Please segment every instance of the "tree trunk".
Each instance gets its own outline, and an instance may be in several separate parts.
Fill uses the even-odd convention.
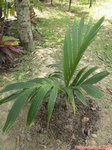
[[[51,0],[51,6],[53,6],[53,0]]]
[[[2,7],[0,7],[0,20],[2,17]]]
[[[69,0],[69,6],[68,10],[70,11],[71,10],[71,6],[72,0]]]
[[[15,0],[15,4],[17,15],[17,19],[18,27],[17,27],[20,40],[21,45],[27,50],[31,50],[29,51],[33,50],[34,46],[33,48],[33,37],[31,27],[30,14],[28,0]]]
[[[89,3],[89,8],[92,7],[93,0],[90,0]]]

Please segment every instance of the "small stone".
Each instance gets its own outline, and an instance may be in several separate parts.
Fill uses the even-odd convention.
[[[83,117],[82,122],[84,123],[89,121],[89,118],[87,117]]]
[[[73,125],[69,125],[71,124],[67,125],[66,124],[65,128],[70,130],[73,131]]]
[[[91,134],[91,137],[96,138],[97,138],[97,135],[95,134]]]
[[[96,109],[97,108],[91,107],[91,110],[95,111]]]
[[[74,141],[75,139],[75,135],[73,133],[72,138]]]

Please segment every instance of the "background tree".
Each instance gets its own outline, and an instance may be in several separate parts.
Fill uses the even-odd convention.
[[[71,10],[71,6],[72,0],[69,0],[69,6],[68,10],[70,11]]]
[[[89,8],[92,7],[93,0],[89,0]]]
[[[0,19],[2,16],[2,7],[0,7]]]
[[[0,0],[0,18],[2,18],[2,13],[3,9],[2,11],[3,4],[3,0]]]
[[[31,28],[30,13],[29,8],[29,4],[28,0],[14,0],[16,10],[17,14],[18,32],[20,40],[21,45],[27,50],[33,50],[33,37]]]
[[[92,7],[93,3],[93,1],[96,3],[96,0],[92,0],[88,0],[89,8]]]

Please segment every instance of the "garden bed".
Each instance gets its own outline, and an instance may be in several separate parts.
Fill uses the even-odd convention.
[[[10,134],[11,137],[17,141],[15,145],[16,148],[21,148],[21,150],[31,149],[36,150],[37,146],[39,150],[56,150],[60,148],[62,150],[64,147],[64,150],[72,150],[75,146],[76,145],[87,145],[88,143],[87,139],[91,134],[95,134],[97,132],[98,126],[99,112],[99,108],[95,103],[90,100],[89,99],[88,106],[85,106],[79,102],[77,102],[76,112],[74,116],[74,114],[70,105],[69,104],[67,109],[65,103],[62,98],[59,97],[55,107],[53,115],[51,121],[50,126],[47,130],[47,102],[45,102],[42,108],[35,121],[35,122],[30,129],[26,128],[23,128],[24,125],[25,115],[27,111],[27,107],[25,107],[24,111],[23,111],[21,116],[17,123],[13,129]]]

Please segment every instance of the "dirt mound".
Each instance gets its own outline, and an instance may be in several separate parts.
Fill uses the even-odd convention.
[[[63,150],[69,150],[73,149],[75,145],[82,145],[80,144],[86,145],[86,141],[87,137],[93,133],[96,133],[98,127],[97,125],[97,121],[99,118],[99,108],[95,103],[90,100],[88,100],[88,106],[85,106],[79,102],[75,102],[77,103],[76,108],[76,112],[75,114],[73,113],[71,105],[68,105],[68,109],[67,107],[66,109],[65,102],[62,98],[58,98],[58,100],[55,106],[49,129],[47,129],[47,102],[45,102],[40,112],[35,120],[35,122],[33,126],[29,129],[27,128],[23,128],[24,126],[23,124],[24,120],[23,116],[26,114],[27,110],[24,109],[24,110],[17,123],[11,132],[10,135],[13,139],[16,139],[16,143],[15,147],[24,150],[28,149],[29,150],[33,149],[34,150],[45,150],[58,150],[56,149]]]

